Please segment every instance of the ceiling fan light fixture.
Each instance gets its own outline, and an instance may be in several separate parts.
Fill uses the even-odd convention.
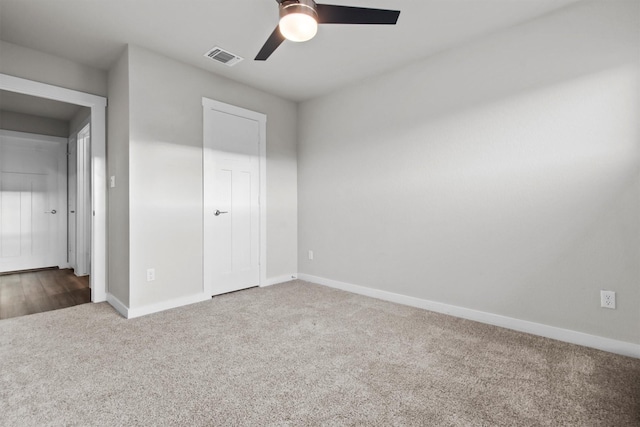
[[[315,36],[318,24],[396,25],[400,11],[394,10],[323,4],[316,4],[314,0],[275,0],[279,6],[280,21],[254,59],[258,61],[266,61],[280,45],[286,40],[301,42],[309,40]]]
[[[298,1],[285,1],[280,4],[280,16],[279,27],[280,31],[285,38],[291,41],[298,42],[302,42],[310,40],[316,35],[318,26],[316,9],[314,0],[300,0]]]

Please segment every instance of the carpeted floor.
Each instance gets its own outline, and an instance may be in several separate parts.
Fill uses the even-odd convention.
[[[640,360],[629,358],[373,299],[294,280],[290,283],[220,296],[205,302],[132,320],[122,319],[107,303],[86,305],[0,321],[0,425],[5,426],[227,425],[294,425],[561,426],[640,426]]]

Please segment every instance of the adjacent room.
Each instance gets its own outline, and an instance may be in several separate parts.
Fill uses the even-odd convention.
[[[0,319],[9,318],[73,306],[91,301],[90,280],[90,225],[91,221],[90,166],[90,112],[84,107],[9,91],[0,91],[0,207],[1,211],[0,234]]]
[[[52,0],[0,0],[0,413],[1,425],[422,425],[437,426],[640,425],[640,0],[335,0],[328,4],[306,0]]]

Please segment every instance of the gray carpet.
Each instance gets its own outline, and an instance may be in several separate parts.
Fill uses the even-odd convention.
[[[205,302],[136,319],[124,320],[108,304],[87,304],[66,309],[0,321],[0,426],[57,425],[85,426],[190,425],[364,425],[495,426],[625,426],[640,425],[640,360],[629,358],[295,281],[285,284],[224,295]]]

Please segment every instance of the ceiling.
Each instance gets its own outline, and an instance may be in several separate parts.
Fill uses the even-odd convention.
[[[67,121],[71,121],[82,107],[77,105],[35,97],[8,91],[0,90],[0,111],[10,111],[18,113],[27,114]]]
[[[354,82],[421,59],[486,34],[530,20],[580,0],[327,0],[331,4],[402,10],[397,26],[321,25],[315,38],[305,43],[285,42],[265,63],[252,60],[277,24],[279,11],[275,0],[0,0],[0,39],[23,46],[46,52],[106,71],[122,51],[126,44],[138,45],[192,65],[294,101],[301,101],[327,93]],[[246,59],[231,68],[203,57],[204,53],[217,45]]]

